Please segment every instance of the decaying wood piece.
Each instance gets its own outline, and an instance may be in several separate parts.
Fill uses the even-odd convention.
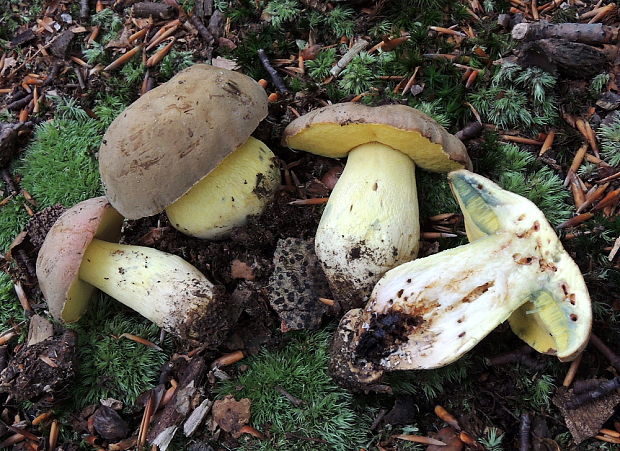
[[[526,42],[515,52],[518,64],[524,67],[537,66],[550,73],[559,73],[569,78],[576,79],[589,79],[600,73],[609,63],[609,57],[605,52],[587,44],[552,38]]]
[[[355,43],[342,57],[330,71],[331,76],[337,77],[348,65],[353,59],[357,55],[369,45],[369,42],[363,39],[358,39]]]
[[[181,424],[190,414],[194,406],[192,404],[194,398],[198,393],[198,386],[199,388],[205,375],[206,363],[202,357],[194,357],[180,375],[178,388],[170,401],[159,415],[155,423],[152,427],[148,435],[148,441],[153,444],[157,445],[161,451],[165,451]]]
[[[19,146],[17,144],[20,132],[30,129],[33,125],[29,122],[24,123],[0,123],[0,168],[6,168],[16,155]]]
[[[572,42],[576,42],[586,44],[614,44],[618,42],[619,32],[619,28],[597,24],[568,23],[554,24],[543,21],[539,22],[516,24],[512,30],[512,38],[519,41],[530,41],[551,38],[564,39]]]
[[[27,341],[27,345],[31,346],[46,340],[53,336],[53,326],[51,322],[44,318],[38,315],[34,315],[30,320],[28,336]]]
[[[145,18],[152,17],[156,19],[170,19],[175,16],[176,10],[171,6],[163,3],[145,2],[140,2],[133,5],[132,9],[132,13],[134,17]]]

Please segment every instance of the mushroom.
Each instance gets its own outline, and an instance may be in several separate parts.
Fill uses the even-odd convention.
[[[243,225],[249,216],[259,214],[270,200],[280,182],[280,175],[274,155],[264,143],[250,136],[267,113],[267,99],[263,88],[250,78],[239,73],[203,64],[197,64],[180,72],[169,81],[143,95],[116,118],[105,133],[99,153],[100,174],[110,203],[126,218],[135,219],[156,214],[165,209],[173,226],[185,234],[201,238],[215,239],[225,237],[234,227]]]
[[[40,287],[53,317],[64,322],[75,322],[82,316],[96,287],[171,333],[181,338],[198,340],[208,344],[217,344],[226,331],[225,324],[235,309],[228,305],[220,290],[216,287],[199,271],[180,257],[145,247],[118,244],[123,217],[111,206],[105,197],[97,197],[80,203],[68,210],[57,220],[48,233],[37,258],[36,269]]]
[[[590,298],[580,270],[565,250],[541,211],[529,200],[501,188],[489,180],[465,170],[449,173],[449,180],[463,212],[469,232],[482,236],[471,243],[404,264],[387,272],[377,284],[365,309],[359,313],[361,324],[351,338],[349,358],[368,375],[368,364],[385,371],[435,368],[444,366],[458,359],[501,323],[516,313],[524,330],[534,328],[546,335],[547,352],[554,352],[561,361],[574,360],[588,342],[592,318]]]
[[[470,168],[471,164],[464,145],[431,118],[412,108],[401,105],[370,107],[355,103],[342,103],[315,110],[291,122],[284,131],[284,143],[290,147],[329,157],[340,158],[348,155],[347,164],[327,203],[316,233],[316,252],[325,272],[334,296],[346,310],[363,305],[374,285],[386,271],[417,256],[419,237],[419,218],[415,171],[416,165],[431,171],[444,172],[465,167]]]

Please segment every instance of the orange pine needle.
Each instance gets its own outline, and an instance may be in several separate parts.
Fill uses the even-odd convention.
[[[462,430],[460,426],[457,419],[444,408],[438,404],[434,410],[435,414],[442,420],[451,426],[459,431]]]
[[[583,213],[571,218],[563,223],[557,226],[558,229],[568,228],[577,226],[585,222],[593,217],[595,215],[592,213]]]
[[[581,207],[585,201],[585,196],[581,188],[577,177],[575,175],[571,181],[571,189],[575,205],[577,209]]]
[[[508,135],[500,135],[501,139],[505,141],[515,142],[518,143],[530,145],[540,146],[544,144],[543,142],[533,139],[518,136]]]
[[[620,432],[613,430],[603,428],[598,432],[601,434],[617,438],[620,438]]]
[[[577,209],[577,213],[579,213],[602,197],[609,185],[609,182],[604,184],[600,185],[596,188],[587,194],[584,203]]]
[[[11,330],[7,332],[0,336],[0,345],[4,345],[10,341],[11,339],[17,335],[15,331],[13,330]]]
[[[439,446],[446,446],[447,444],[439,440],[428,437],[416,435],[406,434],[401,434],[392,436],[394,438],[411,442]]]
[[[280,98],[280,96],[278,93],[274,92],[274,93],[269,94],[268,98],[268,102],[273,103],[277,102]]]
[[[594,438],[605,442],[617,444],[620,444],[620,438],[610,437],[608,436],[596,435]]]
[[[176,32],[178,25],[174,25],[166,29],[165,30],[160,36],[153,40],[149,44],[146,48],[147,52],[153,48],[162,42],[167,38]]]
[[[298,206],[303,205],[314,205],[327,203],[329,199],[329,197],[323,197],[325,198],[320,198],[300,199],[289,202],[289,205],[294,205]]]
[[[226,354],[213,361],[210,368],[219,368],[231,365],[243,359],[245,356],[244,352],[239,350],[231,353]]]
[[[617,201],[620,196],[620,188],[617,189],[610,192],[593,207],[593,211],[596,211],[604,208],[608,206],[612,205]]]
[[[142,45],[138,45],[130,50],[120,57],[118,58],[103,69],[104,73],[115,69],[123,65],[133,58],[136,54],[142,50]]]
[[[466,89],[468,89],[472,87],[479,73],[479,71],[474,69],[467,79],[466,86],[465,84]]]
[[[163,59],[169,52],[176,41],[174,37],[172,37],[172,40],[165,46],[153,55],[147,60],[146,65],[148,68],[155,66],[160,63]]]
[[[140,39],[146,35],[148,31],[148,28],[144,28],[136,32],[129,36],[128,41],[130,43],[131,43]]]
[[[131,334],[127,333],[123,333],[117,338],[126,338],[133,341],[144,345],[150,348],[155,349],[159,351],[162,351],[163,349],[157,345],[150,341],[141,337]]]
[[[577,373],[583,354],[584,353],[580,353],[575,360],[572,361],[568,371],[563,381],[563,387],[569,387],[572,383]]]
[[[239,433],[242,434],[247,434],[251,435],[256,438],[262,440],[266,438],[265,435],[253,427],[248,425],[245,425],[239,429]]]
[[[544,155],[548,150],[552,147],[555,136],[555,131],[551,129],[547,135],[540,150],[539,155],[540,156]]]
[[[268,87],[268,83],[267,80],[263,79],[260,79],[258,82],[259,85],[265,89]]]
[[[41,414],[34,418],[31,424],[34,426],[35,425],[39,425],[37,424],[41,423],[49,418],[53,415],[53,411],[49,411]]]
[[[331,299],[319,297],[318,299],[319,301],[320,302],[328,306],[332,307],[336,306],[336,301]]]
[[[458,236],[458,235],[450,233],[440,232],[422,232],[421,234],[421,238],[424,239],[431,239],[450,238],[454,238]]]
[[[23,309],[28,312],[33,312],[32,308],[26,295],[24,290],[19,282],[14,283],[14,289],[22,306]]]
[[[434,31],[442,34],[446,34],[454,36],[463,37],[468,37],[464,33],[448,28],[434,26],[430,26],[429,28]]]
[[[53,420],[50,428],[49,439],[49,449],[53,450],[56,446],[59,433],[59,431],[58,420]]]

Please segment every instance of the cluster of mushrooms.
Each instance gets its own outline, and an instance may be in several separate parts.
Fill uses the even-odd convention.
[[[351,387],[374,385],[386,371],[437,368],[455,361],[506,319],[515,333],[537,351],[555,355],[564,362],[575,358],[587,343],[591,325],[591,302],[582,275],[541,212],[533,203],[474,173],[464,145],[429,117],[410,107],[399,105],[369,107],[352,102],[319,108],[293,121],[284,131],[283,145],[332,158],[348,157],[347,164],[326,205],[315,237],[315,249],[333,294],[345,312],[334,338],[330,369],[337,380]],[[97,287],[176,336],[216,346],[236,319],[225,293],[185,260],[151,248],[118,244],[124,218],[136,219],[166,211],[172,225],[183,233],[203,239],[221,239],[265,207],[280,184],[280,173],[273,154],[265,144],[250,136],[267,113],[267,95],[256,82],[242,74],[198,63],[146,94],[130,106],[108,127],[99,154],[100,170],[106,196],[81,202],[61,216],[48,234],[37,261],[37,276],[53,317],[67,322],[78,321]],[[420,233],[415,167],[446,173],[463,213],[469,244],[416,260]]]

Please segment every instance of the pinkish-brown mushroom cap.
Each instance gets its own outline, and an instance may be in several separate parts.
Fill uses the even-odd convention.
[[[49,231],[39,252],[36,264],[36,271],[42,293],[47,301],[50,312],[54,318],[67,322],[77,321],[86,309],[88,301],[95,288],[79,279],[78,275],[83,256],[88,246],[94,238],[115,242],[119,240],[123,217],[111,206],[106,198],[102,196],[84,201],[67,210],[56,222]]]

